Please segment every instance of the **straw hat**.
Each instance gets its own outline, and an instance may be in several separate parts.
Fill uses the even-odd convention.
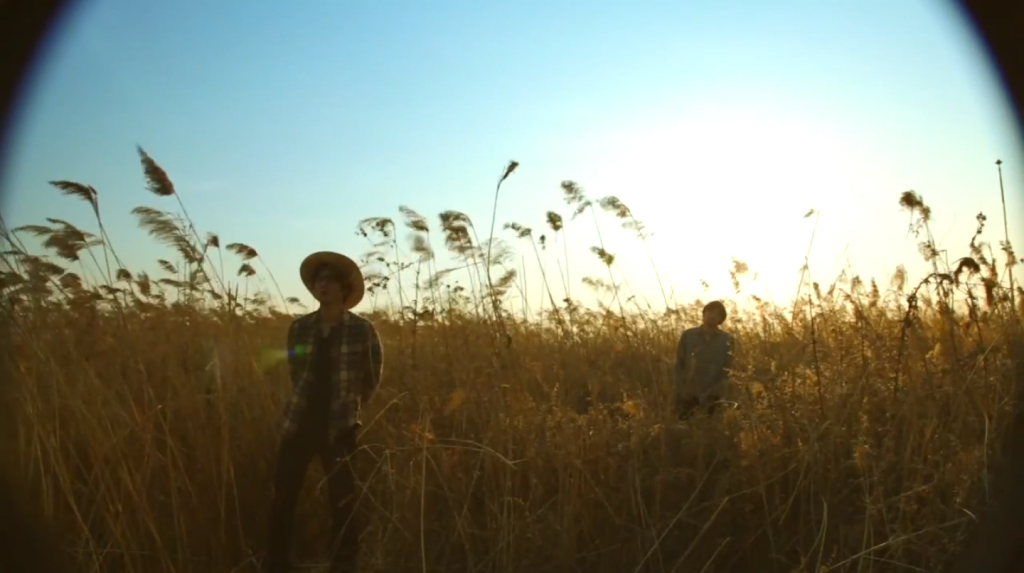
[[[338,253],[326,251],[320,251],[307,256],[300,265],[300,273],[301,279],[308,291],[315,296],[314,289],[315,274],[322,265],[328,265],[336,270],[347,283],[349,293],[343,304],[344,308],[349,309],[357,305],[363,298],[365,289],[363,275],[357,263],[347,256]]]

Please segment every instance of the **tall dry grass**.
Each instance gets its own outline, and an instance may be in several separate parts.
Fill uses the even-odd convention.
[[[675,424],[670,413],[670,362],[680,327],[697,322],[699,303],[676,305],[664,291],[665,313],[639,305],[604,244],[590,250],[606,264],[609,280],[587,279],[594,288],[606,288],[611,306],[587,310],[572,298],[569,249],[540,277],[547,306],[542,320],[525,321],[506,301],[522,283],[510,268],[511,246],[495,239],[496,210],[485,238],[463,212],[444,212],[436,232],[426,218],[403,206],[403,219],[366,218],[358,229],[372,244],[367,275],[371,299],[399,301],[400,307],[373,313],[386,348],[385,381],[366,413],[361,507],[371,518],[363,550],[369,571],[741,571],[934,571],[955,552],[991,499],[998,439],[1014,404],[1019,317],[1002,276],[1015,255],[997,256],[981,241],[984,216],[962,259],[948,263],[929,233],[930,208],[912,191],[898,199],[914,216],[933,275],[912,284],[901,270],[889,286],[847,275],[824,287],[808,280],[794,308],[778,308],[751,297],[753,308],[733,307],[729,326],[742,341],[731,408],[719,417]],[[7,324],[4,358],[19,408],[12,418],[20,475],[67,537],[64,548],[84,571],[254,571],[264,534],[277,425],[288,387],[281,348],[288,317],[270,306],[273,298],[297,311],[297,300],[261,292],[253,277],[271,276],[254,248],[195,230],[168,175],[140,148],[144,175],[154,196],[175,202],[172,212],[142,206],[133,212],[150,235],[170,249],[159,279],[125,268],[104,226],[96,189],[61,180],[54,187],[91,205],[97,225],[91,233],[59,220],[2,231],[5,242],[2,306]],[[579,185],[565,181],[562,193],[573,214],[599,227],[607,214],[646,239],[643,225],[618,198],[590,199]],[[313,470],[299,514],[298,556],[304,561],[319,561],[327,525]],[[538,260],[556,237],[565,246],[570,219],[549,211],[544,235],[515,222],[505,226]],[[448,283],[437,254],[443,250],[461,262],[467,287]],[[515,165],[510,163],[495,190],[495,206]],[[737,260],[731,270],[738,290],[747,266]],[[403,223],[414,235],[408,245],[396,238]],[[232,256],[242,258],[237,273],[224,272]]]

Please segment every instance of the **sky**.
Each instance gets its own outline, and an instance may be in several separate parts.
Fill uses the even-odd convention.
[[[964,255],[980,210],[990,217],[986,237],[995,245],[1003,237],[996,159],[1002,159],[1012,241],[1024,246],[1024,155],[1007,99],[983,49],[958,12],[942,2],[915,0],[644,2],[525,1],[514,4],[460,0],[430,3],[404,0],[288,3],[184,0],[173,3],[92,0],[79,3],[54,33],[25,91],[0,182],[4,218],[11,227],[58,217],[95,232],[89,206],[61,195],[46,182],[61,178],[95,186],[111,240],[129,268],[163,276],[152,261],[172,254],[147,238],[129,211],[140,204],[175,211],[176,201],[147,193],[135,148],[139,144],[167,171],[198,230],[255,247],[287,295],[312,303],[296,272],[305,254],[332,249],[357,258],[371,247],[355,228],[364,217],[398,217],[400,204],[415,209],[436,228],[440,211],[466,212],[485,239],[491,225],[495,182],[510,159],[520,164],[498,195],[497,233],[516,247],[528,309],[545,304],[537,254],[501,227],[512,221],[543,231],[545,211],[572,214],[562,199],[560,181],[575,180],[595,199],[613,194],[627,204],[651,235],[644,244],[606,212],[569,221],[565,236],[540,253],[555,299],[570,294],[588,304],[610,299],[583,286],[584,277],[609,277],[589,248],[602,242],[615,256],[614,279],[655,307],[664,304],[658,276],[676,302],[753,294],[786,305],[792,300],[807,250],[813,278],[827,285],[844,269],[884,281],[901,262],[918,278],[926,270],[897,199],[902,191],[917,190],[934,211],[933,233],[952,260]],[[740,295],[734,293],[727,273],[735,257],[751,268]],[[230,276],[241,262],[225,254]],[[441,253],[437,269],[455,265]],[[402,279],[409,286],[415,266]]]

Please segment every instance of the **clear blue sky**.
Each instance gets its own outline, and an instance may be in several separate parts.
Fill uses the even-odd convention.
[[[257,248],[289,294],[311,301],[295,274],[305,253],[325,248],[360,255],[368,245],[353,232],[360,218],[395,215],[403,203],[430,217],[448,208],[467,212],[486,236],[495,179],[508,159],[522,162],[501,196],[498,225],[513,220],[539,229],[549,208],[565,213],[559,181],[574,178],[596,197],[614,193],[655,233],[649,244],[661,272],[681,300],[728,294],[730,257],[746,260],[758,277],[749,292],[790,301],[813,223],[800,217],[811,207],[822,211],[811,262],[816,278],[828,283],[848,261],[858,272],[883,278],[902,262],[915,271],[923,269],[896,199],[901,191],[915,188],[935,210],[935,235],[955,258],[965,251],[979,209],[990,215],[988,238],[995,244],[1002,235],[995,159],[1002,158],[1017,248],[1024,251],[1024,158],[997,78],[957,12],[927,0],[687,2],[471,1],[239,2],[93,0],[82,3],[55,37],[26,96],[3,180],[4,216],[12,226],[59,217],[94,230],[88,206],[61,196],[45,182],[65,178],[96,186],[112,239],[132,267],[156,272],[151,261],[169,253],[147,241],[129,211],[138,204],[173,209],[175,201],[147,194],[134,148],[139,143],[167,170],[198,227]],[[660,297],[646,253],[614,220],[601,216],[602,235],[634,289],[655,303]],[[586,248],[597,243],[592,220],[580,219],[568,225],[573,295],[586,297],[580,278],[608,276]],[[535,263],[527,262],[530,304],[541,304]],[[534,256],[526,243],[515,242],[530,262]]]

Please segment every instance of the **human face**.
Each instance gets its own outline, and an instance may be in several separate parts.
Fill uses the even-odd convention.
[[[347,295],[346,289],[344,288],[345,282],[342,276],[336,269],[326,266],[319,269],[314,277],[313,289],[315,298],[323,305],[329,306],[342,302]]]
[[[724,321],[724,317],[722,312],[720,309],[712,307],[704,310],[702,315],[704,325],[711,328],[718,328]]]

